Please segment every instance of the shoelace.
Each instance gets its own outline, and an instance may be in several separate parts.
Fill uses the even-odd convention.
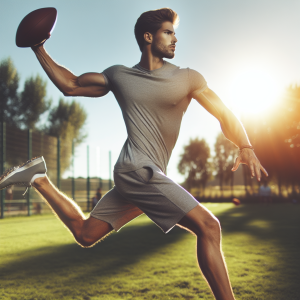
[[[26,189],[24,193],[24,194],[21,195],[24,196],[25,196],[26,192],[27,192],[29,187],[26,187]]]

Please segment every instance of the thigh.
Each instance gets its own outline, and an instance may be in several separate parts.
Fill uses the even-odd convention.
[[[188,212],[198,205],[198,203],[193,196],[165,175],[157,166],[149,165],[135,171],[124,173],[115,173],[115,182],[119,192],[125,198],[131,203],[139,208],[157,225],[166,233],[170,231]]]
[[[117,231],[126,224],[135,218],[143,213],[138,207],[128,201],[117,191],[116,186],[105,195],[101,199],[97,204],[91,213],[91,217],[98,220],[103,221],[111,225],[114,230]]]

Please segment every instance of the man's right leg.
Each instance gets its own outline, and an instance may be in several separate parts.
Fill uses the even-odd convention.
[[[71,232],[76,240],[81,246],[86,247],[90,247],[103,238],[113,230],[112,226],[106,222],[92,217],[86,218],[81,210],[77,204],[72,200],[62,193],[51,183],[49,179],[46,174],[46,177],[36,178],[32,184],[32,185],[43,197],[56,214],[62,221],[65,225]]]

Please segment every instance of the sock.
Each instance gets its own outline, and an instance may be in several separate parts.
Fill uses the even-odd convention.
[[[35,179],[39,178],[44,177],[46,176],[45,172],[44,174],[35,174],[32,178],[30,182],[31,185],[35,180]]]

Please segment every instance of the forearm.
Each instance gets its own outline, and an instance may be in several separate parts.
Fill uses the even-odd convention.
[[[73,85],[75,85],[77,77],[72,73],[68,70],[62,66],[58,65],[50,56],[46,51],[43,46],[43,45],[32,49],[33,50],[37,57],[41,65],[50,79],[61,92],[65,95],[67,95],[70,90],[71,90]]]
[[[221,128],[226,138],[232,142],[238,147],[240,148],[242,146],[247,145],[251,145],[246,132],[242,124],[241,123],[233,113],[228,109],[226,109],[226,110],[223,114],[222,118],[219,119],[221,126]]]

